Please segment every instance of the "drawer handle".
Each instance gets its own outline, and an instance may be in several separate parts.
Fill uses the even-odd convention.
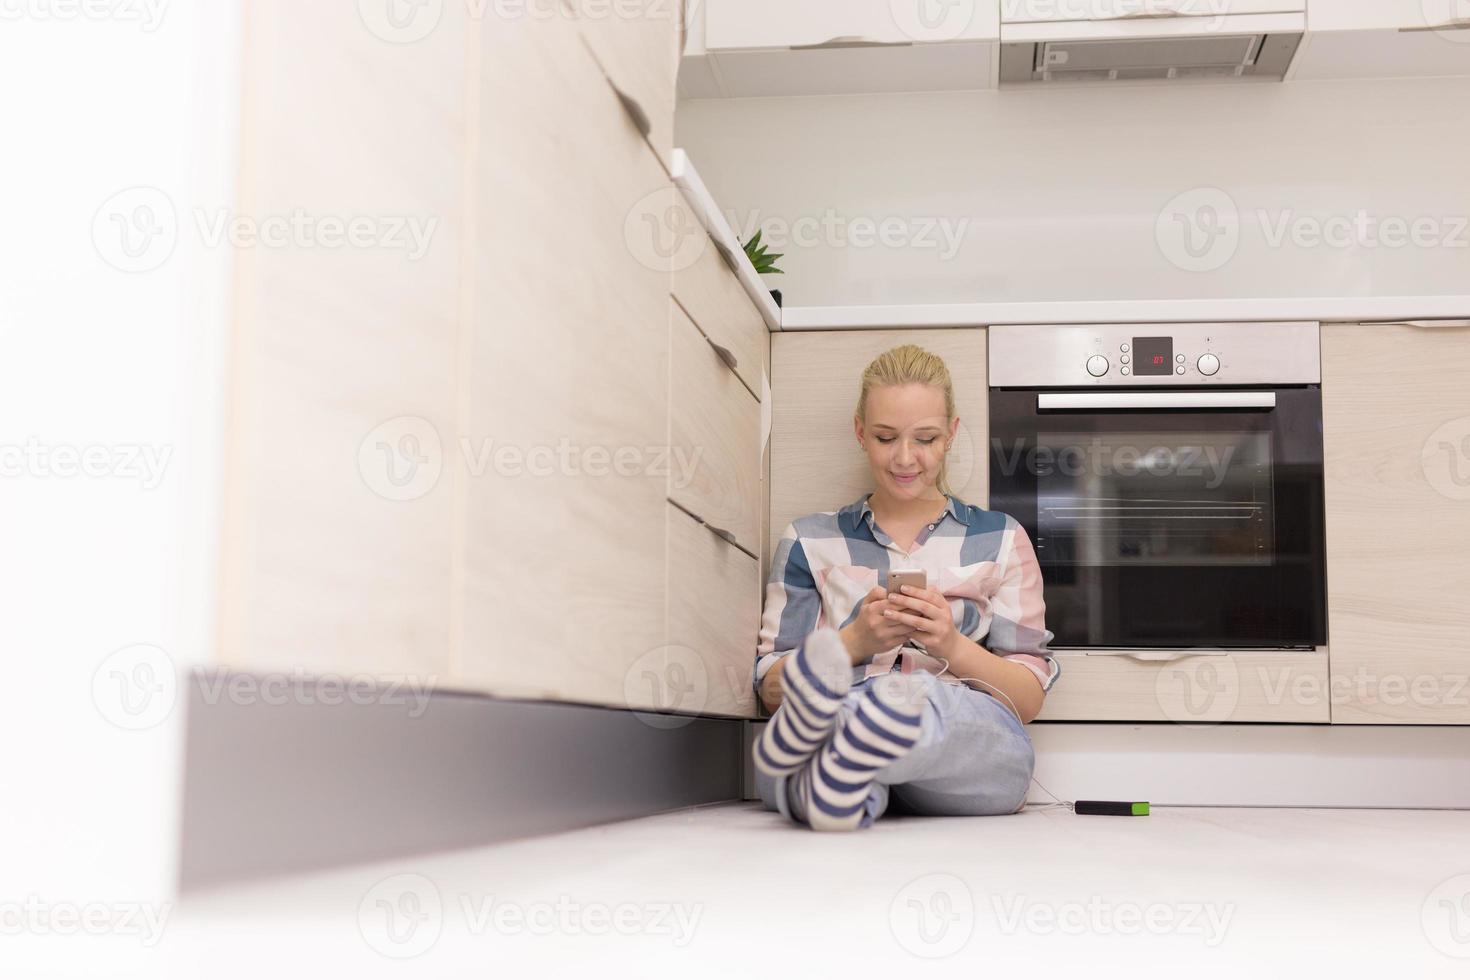
[[[733,371],[738,369],[738,361],[736,355],[727,348],[711,340],[708,341],[725,364]]]
[[[625,91],[609,78],[608,80],[624,109],[632,120],[644,138],[649,138],[652,131],[652,127],[649,118],[638,100]]]
[[[1378,325],[1405,325],[1423,329],[1444,328],[1461,328],[1470,326],[1470,319],[1419,319],[1417,320],[1371,321]]]
[[[735,536],[731,531],[708,522],[704,522],[706,527],[717,536],[731,544],[738,546],[738,542]]]
[[[904,41],[881,41],[857,35],[839,35],[819,43],[789,46],[789,50],[797,51],[802,50],[839,49],[846,48],[887,47],[911,46],[912,42]]]
[[[1228,651],[1220,650],[1213,651],[1203,650],[1162,650],[1158,651],[1087,651],[1086,656],[1104,656],[1125,657],[1136,660],[1150,662],[1167,662],[1197,656],[1229,656]]]
[[[1452,17],[1441,23],[1429,26],[1402,27],[1398,29],[1400,33],[1409,33],[1432,32],[1451,30],[1470,30],[1470,16],[1464,17]]]

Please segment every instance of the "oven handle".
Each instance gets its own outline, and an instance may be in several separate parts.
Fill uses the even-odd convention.
[[[1086,656],[1115,656],[1126,657],[1140,661],[1161,662],[1173,661],[1196,656],[1229,656],[1228,651],[1222,650],[1160,650],[1156,651],[1087,651]]]
[[[1037,410],[1065,411],[1109,409],[1195,409],[1230,408],[1271,409],[1276,408],[1276,393],[1272,391],[1206,391],[1202,392],[1096,392],[1074,393],[1038,393]]]

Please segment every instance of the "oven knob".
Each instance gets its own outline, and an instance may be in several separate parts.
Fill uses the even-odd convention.
[[[1101,355],[1093,355],[1088,360],[1086,366],[1089,374],[1095,377],[1100,377],[1107,373],[1109,366],[1108,359]]]
[[[1218,371],[1220,364],[1217,356],[1212,354],[1205,354],[1200,357],[1197,363],[1197,367],[1201,373],[1207,376],[1214,375]]]

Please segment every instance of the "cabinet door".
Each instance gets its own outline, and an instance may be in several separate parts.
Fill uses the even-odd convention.
[[[1001,0],[1001,21],[1006,24],[1066,21],[1124,21],[1132,19],[1144,20],[1168,17],[1213,19],[1222,16],[1270,13],[1301,13],[1307,9],[1307,0],[1109,0]]]
[[[493,693],[614,705],[660,706],[640,679],[644,668],[661,669],[665,608],[670,268],[661,252],[642,239],[648,215],[662,216],[673,207],[673,186],[580,39],[575,21],[558,18],[531,21],[487,18],[482,22],[476,148],[472,164],[475,261],[464,271],[474,299],[461,355],[463,453],[458,458],[463,507],[460,675],[473,687]]]
[[[671,158],[681,22],[683,3],[678,0],[563,0],[575,13],[581,34],[612,84],[637,106],[629,109],[647,120],[648,140],[667,170],[671,165]]]
[[[1470,404],[1464,381],[1470,370],[1470,329],[1379,325],[1325,325],[1322,330],[1322,376],[1329,612],[1329,639],[1334,723],[1470,724],[1470,602]]]
[[[993,39],[998,37],[999,17],[994,2],[935,4],[930,0],[706,0],[706,47],[707,51],[763,49],[860,43],[902,44],[928,42]]]
[[[774,554],[777,540],[791,521],[808,513],[837,510],[873,489],[871,469],[855,438],[853,424],[863,369],[875,356],[897,345],[914,343],[943,358],[951,375],[960,427],[949,461],[949,481],[956,496],[979,507],[988,505],[986,348],[984,328],[786,332],[772,335],[773,387],[770,518],[767,555]]]
[[[448,4],[433,31],[405,45],[366,28],[355,6],[260,0],[245,5],[238,202],[231,215],[201,215],[200,233],[220,235],[237,260],[237,282],[222,548],[221,660],[241,669],[445,676],[449,672],[452,514],[455,354],[460,321],[461,193],[467,125],[465,27],[463,8]]]

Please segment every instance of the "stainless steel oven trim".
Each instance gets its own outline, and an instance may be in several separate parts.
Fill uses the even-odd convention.
[[[1038,393],[1038,410],[1141,409],[1276,408],[1276,392],[1251,391],[1150,392],[1137,391],[1133,392]]]

